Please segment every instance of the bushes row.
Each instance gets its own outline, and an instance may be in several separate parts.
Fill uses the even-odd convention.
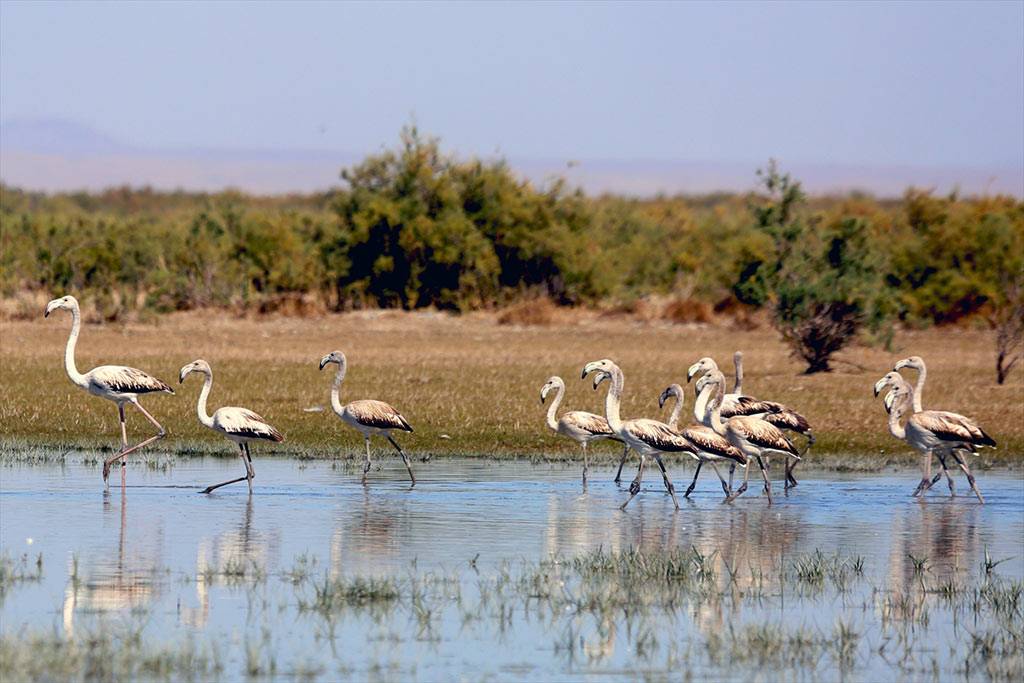
[[[806,297],[800,286],[833,289],[843,300],[864,302],[865,283],[872,282],[869,316],[894,315],[914,325],[954,322],[968,316],[989,317],[1021,279],[1024,244],[1024,202],[1010,197],[959,198],[910,189],[901,201],[880,201],[869,197],[805,198],[782,207],[767,187],[762,195],[654,198],[588,197],[557,180],[539,188],[517,177],[503,161],[461,160],[441,152],[438,141],[404,129],[400,144],[342,172],[344,188],[312,196],[253,197],[233,192],[206,195],[118,189],[99,194],[38,195],[0,186],[0,293],[7,298],[25,291],[72,292],[91,300],[107,318],[138,310],[168,311],[213,306],[270,311],[302,300],[330,310],[372,307],[479,309],[545,296],[560,304],[621,304],[649,295],[672,295],[702,310],[677,312],[679,316],[704,320],[708,311],[769,304],[766,284],[788,282],[787,297]],[[799,212],[799,216],[764,215],[765,210]]]

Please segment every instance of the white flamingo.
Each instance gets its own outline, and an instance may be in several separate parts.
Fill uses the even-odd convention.
[[[995,448],[997,444],[975,421],[962,415],[944,411],[929,411],[913,412],[913,390],[908,382],[896,371],[885,374],[874,386],[875,396],[888,387],[891,391],[884,400],[889,413],[888,424],[890,432],[894,437],[906,441],[922,454],[922,478],[912,495],[919,496],[935,482],[930,476],[932,454],[939,455],[940,459],[947,454],[953,457],[967,478],[972,490],[983,505],[984,500],[968,467],[958,451],[964,451],[976,454],[979,448],[987,446]],[[900,423],[901,417],[910,413],[904,427]],[[955,494],[951,483],[950,494]]]
[[[179,384],[184,382],[186,376],[194,372],[205,375],[205,380],[197,402],[197,413],[199,421],[202,425],[221,434],[239,446],[240,456],[246,469],[246,476],[209,486],[202,492],[207,494],[221,487],[242,481],[247,481],[250,495],[253,491],[254,467],[252,463],[249,442],[257,440],[280,442],[284,440],[283,435],[262,417],[254,412],[241,407],[221,407],[212,416],[207,413],[207,400],[212,387],[213,375],[210,365],[204,360],[198,359],[182,367],[179,374]]]
[[[121,479],[122,489],[126,484],[126,456],[166,436],[166,430],[139,402],[139,396],[151,393],[175,393],[166,383],[138,369],[125,366],[106,365],[97,367],[84,374],[78,372],[75,361],[75,349],[81,326],[81,316],[79,304],[75,297],[69,295],[50,301],[46,306],[44,317],[56,310],[68,310],[72,316],[72,326],[65,350],[65,369],[72,383],[94,395],[115,402],[118,408],[121,432],[121,450],[113,456],[105,459],[102,471],[104,483],[108,482],[110,468],[113,463],[121,461]],[[158,429],[158,433],[130,447],[128,445],[125,412],[125,404],[132,404]]]
[[[918,371],[918,377],[913,389],[913,413],[923,412],[923,391],[927,376],[927,369],[923,358],[919,356],[911,356],[897,362],[892,370],[898,371],[904,368],[912,369]],[[930,481],[928,486],[924,490],[928,490],[945,475],[951,495],[955,495],[955,483],[948,469],[944,453],[941,449],[934,452],[939,460],[941,469]],[[886,406],[888,412],[891,407],[892,396],[887,396]]]
[[[343,421],[356,429],[363,435],[365,444],[365,460],[362,478],[364,485],[371,465],[370,452],[370,437],[374,435],[384,436],[399,453],[407,470],[413,487],[416,482],[408,457],[390,434],[392,430],[413,432],[413,428],[399,412],[388,403],[371,399],[352,401],[342,406],[340,399],[340,388],[347,371],[347,359],[342,351],[333,351],[321,359],[319,364],[321,371],[327,364],[334,363],[339,366],[331,390],[331,404],[334,411]]]
[[[546,424],[552,431],[572,439],[581,445],[583,453],[583,464],[582,483],[586,487],[588,472],[587,446],[592,441],[607,439],[616,441],[621,443],[621,439],[615,436],[604,417],[585,411],[567,411],[556,419],[556,413],[564,397],[566,388],[561,376],[551,376],[541,388],[540,400],[543,405],[552,390],[556,393],[548,408],[546,416]],[[629,449],[626,445],[615,481],[619,482],[622,466]]]
[[[719,370],[712,370],[704,375],[698,384],[701,396],[697,402],[700,411],[709,413],[710,426],[716,433],[727,438],[731,444],[744,453],[748,461],[753,458],[758,462],[764,482],[764,488],[770,506],[772,502],[771,487],[763,457],[768,453],[774,452],[799,459],[798,451],[780,429],[758,417],[740,416],[734,417],[723,423],[721,417],[721,406],[725,385],[724,375]],[[747,467],[742,484],[739,489],[729,495],[727,502],[733,500],[744,492],[747,487],[750,467]],[[710,387],[714,391],[705,391]]]
[[[604,380],[611,380],[611,386],[606,397],[606,418],[611,429],[628,446],[640,454],[640,462],[637,474],[630,486],[630,496],[620,508],[625,508],[640,491],[642,478],[647,457],[653,457],[661,470],[665,486],[671,496],[676,509],[680,508],[673,485],[661,458],[661,453],[686,453],[697,459],[698,455],[697,449],[684,437],[664,423],[648,419],[634,419],[623,421],[620,416],[620,408],[624,379],[621,369],[610,359],[589,362],[583,369],[582,378],[597,372],[593,382],[595,390]]]
[[[758,417],[778,428],[801,435],[807,440],[800,454],[801,458],[815,442],[815,437],[809,423],[804,416],[782,404],[772,401],[766,401],[742,394],[743,368],[743,353],[738,351],[734,355],[735,378],[733,392],[723,394],[721,408],[721,419],[728,420],[738,416],[751,417]],[[688,383],[697,373],[706,373],[719,370],[717,363],[711,357],[704,357],[688,368],[687,379]],[[785,490],[799,485],[793,473],[798,460],[787,459],[784,469]],[[700,402],[694,402],[694,418],[708,427],[710,417],[707,412],[701,413],[702,408]],[[767,455],[765,461],[767,467],[768,461]]]
[[[918,377],[913,389],[913,411],[916,413],[923,412],[923,391],[927,376],[927,370],[926,365],[922,357],[914,355],[899,361],[894,365],[893,371],[898,371],[904,368],[912,369],[918,371]]]
[[[730,486],[718,470],[716,463],[720,461],[728,461],[733,468],[738,464],[743,467],[747,466],[747,458],[725,438],[709,427],[702,425],[694,425],[681,430],[678,429],[678,422],[684,406],[684,392],[679,384],[671,384],[659,397],[659,408],[663,408],[666,401],[675,398],[675,403],[668,422],[669,427],[680,432],[698,450],[698,463],[691,483],[684,494],[687,498],[694,489],[700,472],[704,463],[709,463],[719,478],[727,499],[731,492]],[[705,391],[713,391],[709,386]]]

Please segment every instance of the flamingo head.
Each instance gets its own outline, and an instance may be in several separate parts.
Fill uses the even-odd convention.
[[[44,317],[48,317],[50,313],[56,310],[66,310],[73,311],[79,309],[79,304],[76,298],[70,295],[68,295],[51,300],[47,305],[44,312]]]

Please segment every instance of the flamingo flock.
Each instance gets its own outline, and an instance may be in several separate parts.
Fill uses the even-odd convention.
[[[591,378],[594,391],[607,382],[604,416],[577,410],[557,414],[567,392],[563,378],[552,375],[541,388],[540,404],[548,403],[545,423],[551,431],[580,443],[583,457],[582,485],[586,490],[589,467],[587,449],[589,443],[608,439],[624,447],[614,481],[618,483],[631,450],[639,456],[638,466],[622,510],[641,492],[644,472],[650,458],[658,465],[665,489],[677,510],[680,505],[664,459],[686,455],[696,463],[692,481],[683,495],[685,499],[694,491],[702,468],[708,464],[719,478],[726,503],[732,503],[747,490],[751,467],[757,465],[768,505],[774,504],[769,469],[771,455],[784,457],[784,491],[799,485],[793,470],[816,441],[810,423],[802,414],[780,403],[743,394],[743,354],[737,351],[733,357],[735,376],[731,392],[715,359],[703,357],[688,368],[685,380],[694,382],[693,425],[679,426],[685,407],[685,390],[677,383],[670,384],[658,398],[659,409],[672,400],[673,408],[667,422],[646,418],[623,419],[620,412],[625,382],[623,370],[610,359],[591,361],[582,368],[581,379]],[[996,447],[996,442],[974,420],[956,413],[923,409],[922,398],[927,372],[923,358],[914,355],[899,361],[873,387],[875,397],[883,393],[889,433],[920,452],[921,479],[912,496],[921,496],[945,475],[951,496],[956,487],[946,461],[950,459],[961,469],[980,504],[985,502],[963,454],[976,455],[982,447]],[[126,486],[126,457],[167,436],[167,431],[140,403],[141,396],[175,392],[168,384],[143,371],[129,366],[105,365],[80,374],[74,359],[82,323],[79,302],[71,295],[49,301],[44,317],[60,309],[71,313],[72,324],[65,351],[64,368],[73,385],[117,405],[121,436],[121,450],[104,460],[102,476],[107,487],[111,466],[120,463],[122,488]],[[246,475],[204,488],[206,495],[228,484],[246,481],[251,495],[255,476],[250,447],[253,441],[281,443],[285,437],[263,417],[248,408],[225,406],[209,415],[207,405],[214,374],[208,361],[197,359],[179,369],[179,385],[192,373],[205,376],[196,405],[198,423],[236,444]],[[371,468],[370,440],[374,436],[384,437],[401,457],[413,488],[417,482],[408,457],[391,433],[415,431],[405,417],[389,403],[371,398],[341,403],[341,386],[349,369],[345,353],[336,350],[319,359],[320,370],[331,364],[338,365],[330,393],[332,410],[342,422],[358,431],[364,439],[363,485]],[[125,413],[126,404],[136,408],[156,429],[156,433],[129,446]],[[899,373],[903,368],[918,372],[913,386]],[[744,469],[741,486],[732,488],[736,467]],[[938,457],[941,471],[931,476],[932,456]],[[717,466],[729,465],[728,479]]]

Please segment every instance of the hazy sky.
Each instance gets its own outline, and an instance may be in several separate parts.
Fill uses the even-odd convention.
[[[393,142],[410,117],[458,151],[527,158],[761,161],[773,155],[790,161],[922,165],[1021,166],[1024,154],[1024,2],[987,3],[635,4],[587,3],[556,4],[144,3],[30,3],[5,0],[0,5],[0,115],[5,120],[58,118],[83,123],[138,146],[338,149],[362,153]]]

